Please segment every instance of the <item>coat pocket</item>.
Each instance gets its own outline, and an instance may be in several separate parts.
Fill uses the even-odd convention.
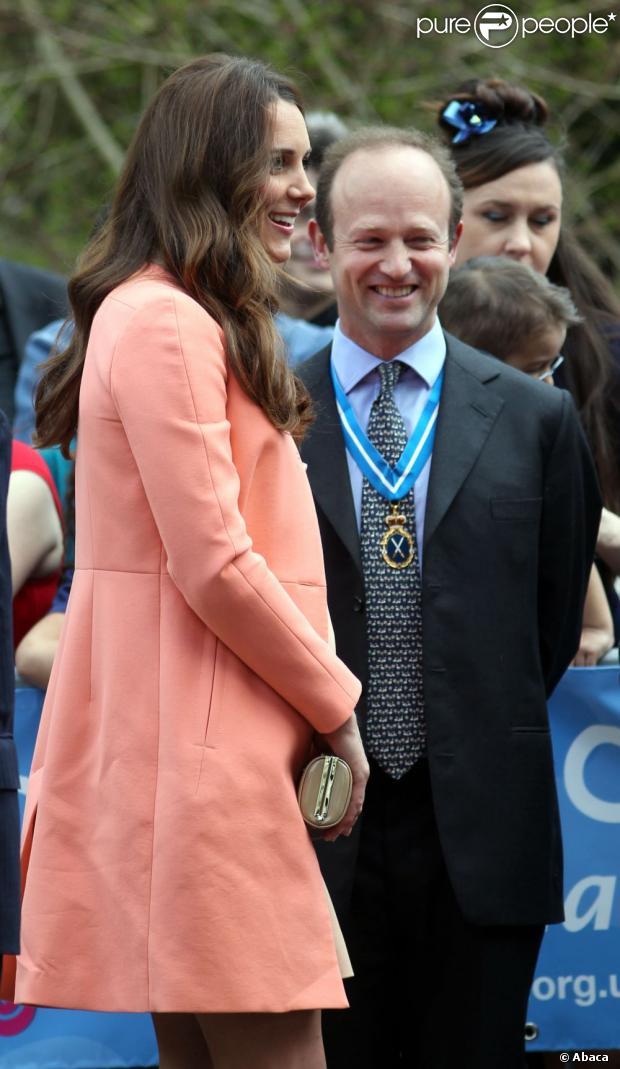
[[[25,887],[35,829],[43,772],[42,766],[29,776],[25,809],[22,823],[21,840],[22,893]]]
[[[216,637],[213,643],[205,644],[205,649],[202,670],[203,681],[200,690],[200,697],[201,707],[200,714],[199,743],[203,746],[212,746],[216,716],[216,707],[219,701],[219,694],[221,687],[224,658],[224,647]]]
[[[490,503],[492,519],[503,522],[534,522],[539,519],[542,507],[542,498],[491,498]]]

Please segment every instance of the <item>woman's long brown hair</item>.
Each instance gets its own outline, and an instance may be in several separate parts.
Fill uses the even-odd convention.
[[[248,395],[260,406],[275,427],[300,437],[311,418],[309,396],[287,365],[273,319],[277,273],[259,239],[258,225],[262,208],[262,190],[269,176],[274,103],[281,98],[304,110],[295,85],[258,61],[213,54],[188,63],[166,80],[147,109],[133,138],[108,216],[88,246],[68,287],[75,329],[69,347],[48,359],[36,393],[37,445],[60,444],[66,456],[77,427],[80,383],[92,321],[105,296],[149,262],[157,262],[170,272],[182,288],[213,316],[225,333],[229,364]]]

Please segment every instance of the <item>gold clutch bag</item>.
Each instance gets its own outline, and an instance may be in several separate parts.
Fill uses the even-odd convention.
[[[311,760],[304,770],[298,789],[298,798],[301,812],[306,823],[315,828],[327,829],[339,823],[346,813],[351,798],[353,777],[349,765],[342,759],[332,755],[323,755]]]

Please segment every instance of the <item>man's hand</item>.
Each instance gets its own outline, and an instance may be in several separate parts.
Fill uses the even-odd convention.
[[[614,631],[613,620],[601,578],[596,565],[592,566],[584,607],[581,638],[578,651],[572,663],[575,667],[594,667],[602,657],[614,646]]]

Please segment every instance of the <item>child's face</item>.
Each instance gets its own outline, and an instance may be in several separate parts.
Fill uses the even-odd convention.
[[[566,327],[561,325],[550,325],[546,330],[533,336],[516,351],[512,353],[506,358],[505,362],[530,375],[553,385],[551,366],[561,352],[566,336]]]

